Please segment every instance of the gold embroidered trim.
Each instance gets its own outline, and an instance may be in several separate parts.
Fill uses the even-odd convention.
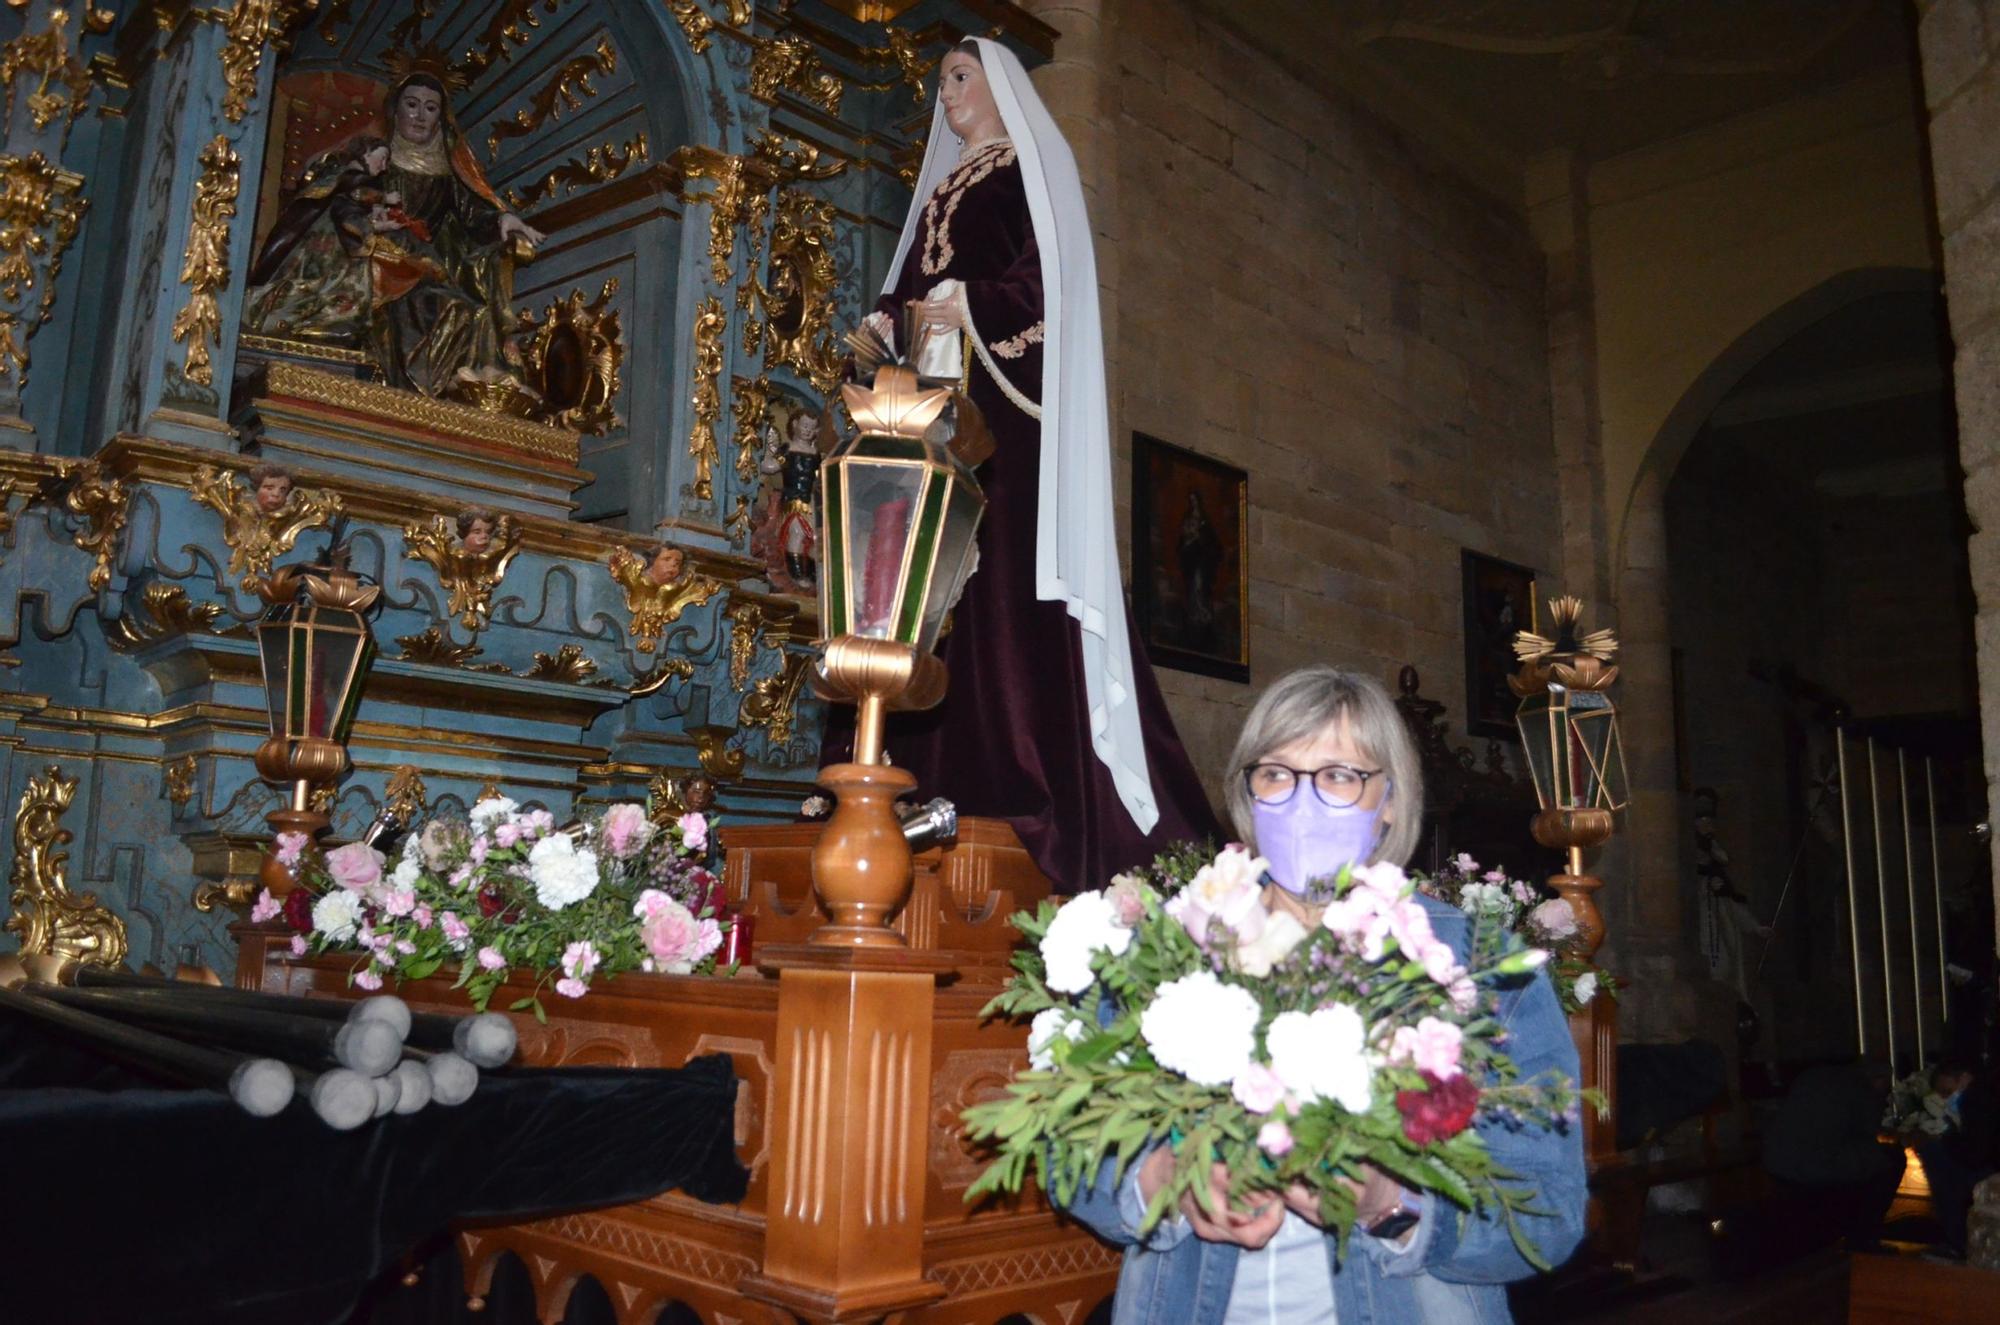
[[[1041,417],[1041,408],[1014,385],[989,353],[986,341],[977,331],[968,305],[965,311],[966,336],[981,363],[1008,400],[1032,419],[1039,421]],[[966,388],[969,392],[970,367],[968,363]]]
[[[1029,346],[1043,344],[1045,331],[1045,322],[1038,321],[1031,326],[1015,336],[991,346],[992,352],[997,356],[1008,359],[1017,359],[1023,356]]]
[[[982,147],[961,161],[939,184],[926,204],[924,216],[925,240],[921,258],[921,271],[927,275],[939,275],[947,269],[954,255],[949,233],[951,220],[965,192],[986,178],[996,169],[1016,163],[1016,151],[1010,140],[1001,139]]]

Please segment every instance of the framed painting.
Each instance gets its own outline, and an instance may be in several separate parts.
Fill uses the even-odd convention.
[[[1242,470],[1141,433],[1133,433],[1132,596],[1138,630],[1153,664],[1246,683],[1250,680],[1247,577],[1247,474]]]
[[[1518,741],[1514,717],[1519,702],[1507,684],[1516,664],[1512,643],[1517,631],[1535,628],[1536,580],[1530,568],[1462,548],[1463,618],[1467,728],[1471,735]]]

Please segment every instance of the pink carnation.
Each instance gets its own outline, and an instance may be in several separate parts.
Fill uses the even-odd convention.
[[[389,890],[382,900],[383,909],[390,917],[402,917],[410,914],[416,909],[416,896],[414,890],[395,888]]]
[[[381,881],[384,856],[373,848],[360,843],[350,843],[328,853],[326,859],[327,872],[340,887],[353,892],[366,892]]]
[[[1273,1111],[1285,1096],[1284,1081],[1272,1070],[1263,1064],[1253,1063],[1233,1079],[1232,1096],[1252,1113],[1267,1114]]]
[[[307,835],[295,832],[280,832],[276,838],[276,858],[279,864],[289,870],[295,867],[309,841]]]
[[[354,976],[354,984],[358,987],[372,992],[380,989],[383,983],[381,975],[372,970],[362,970]]]
[[[510,820],[497,825],[493,833],[493,843],[496,848],[505,849],[515,847],[522,837],[522,828],[520,824]]]
[[[604,844],[615,859],[628,860],[645,849],[652,839],[654,828],[643,806],[634,803],[618,803],[608,808],[603,821]]]
[[[597,949],[588,941],[576,941],[567,945],[561,960],[561,966],[566,975],[577,979],[586,980],[593,974],[601,959]]]
[[[412,917],[420,929],[429,929],[434,919],[432,908],[425,904],[417,904],[412,913]]]
[[[682,815],[675,821],[682,834],[682,842],[685,849],[692,852],[706,852],[708,845],[708,825],[705,815],[696,812]]]
[[[1464,968],[1459,965],[1448,943],[1433,939],[1428,945],[1419,950],[1417,957],[1424,967],[1427,975],[1435,982],[1448,985],[1452,980],[1465,974]]]
[[[1427,1015],[1415,1027],[1403,1026],[1396,1029],[1390,1045],[1391,1061],[1410,1064],[1442,1080],[1458,1075],[1463,1037],[1459,1026]]]
[[[1287,1124],[1280,1120],[1273,1119],[1263,1124],[1257,1135],[1257,1145],[1267,1154],[1273,1157],[1280,1157],[1286,1154],[1293,1148],[1294,1138]]]
[[[295,934],[291,937],[291,950],[294,957],[304,957],[310,949],[304,934]]]
[[[583,997],[587,993],[588,987],[583,981],[575,978],[566,977],[557,981],[555,985],[556,992],[562,996],[574,999]]]
[[[477,955],[477,960],[480,966],[489,971],[500,970],[506,966],[506,961],[504,957],[495,947],[485,946],[480,949]]]
[[[462,947],[470,937],[470,929],[454,911],[445,911],[439,918],[440,927],[447,941],[456,947]]]
[[[1447,987],[1447,993],[1455,1009],[1462,1014],[1471,1012],[1477,1004],[1477,987],[1468,974],[1461,969],[1450,980]]]
[[[254,923],[260,924],[275,918],[283,912],[283,905],[265,888],[260,893],[250,913],[250,920]]]
[[[1344,946],[1359,953],[1366,961],[1379,961],[1384,953],[1386,939],[1391,933],[1393,903],[1380,892],[1368,887],[1353,888],[1326,906],[1321,921],[1322,926],[1342,939]]]

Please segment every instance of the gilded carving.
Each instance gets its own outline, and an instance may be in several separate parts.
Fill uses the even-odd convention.
[[[266,381],[269,394],[387,418],[396,422],[519,451],[536,457],[575,467],[580,456],[576,433],[526,419],[514,418],[453,401],[442,400],[280,361],[268,366]]]
[[[412,824],[426,813],[428,808],[425,785],[420,770],[414,765],[405,764],[395,767],[385,786],[384,804],[406,825]]]
[[[165,793],[171,804],[177,809],[183,808],[194,798],[197,767],[196,757],[191,754],[167,764],[165,768]]]
[[[765,361],[792,367],[823,393],[831,393],[841,379],[843,354],[833,328],[838,272],[832,249],[835,235],[832,203],[788,187],[779,194],[770,244],[769,285],[752,277],[751,286],[765,318]]]
[[[713,807],[717,790],[708,775],[696,772],[681,777],[667,770],[660,770],[650,779],[648,795],[648,816],[654,822],[664,827],[681,815],[691,812],[705,812]]]
[[[258,489],[238,486],[236,474],[204,465],[195,471],[188,489],[193,500],[222,516],[224,542],[231,552],[228,573],[241,577],[241,586],[254,593],[269,574],[276,557],[290,551],[299,535],[307,530],[327,527],[344,509],[338,493],[295,485],[287,478],[283,500],[267,510]]]
[[[96,561],[86,580],[93,591],[102,591],[110,582],[117,543],[128,519],[130,492],[121,480],[108,476],[97,460],[58,460],[55,485],[63,509],[83,522],[72,539],[76,548],[92,555]]]
[[[581,684],[598,671],[597,663],[585,655],[581,647],[574,643],[566,643],[554,654],[540,651],[534,652],[532,665],[521,675],[529,679],[549,680],[572,684]]]
[[[454,642],[439,628],[432,626],[419,634],[395,637],[400,649],[399,660],[480,672],[505,673],[509,670],[502,663],[474,663],[485,650],[473,642],[461,645]]]
[[[767,129],[761,131],[751,154],[754,159],[764,164],[777,181],[797,180],[822,181],[836,177],[846,169],[849,163],[846,159],[837,157],[824,163],[820,162],[821,148],[786,138]]]
[[[716,725],[694,729],[691,733],[696,740],[699,763],[706,774],[719,780],[729,780],[742,776],[747,756],[741,747],[730,748],[727,743],[736,733],[734,728]]]
[[[928,77],[936,62],[923,56],[913,33],[891,26],[884,29],[889,42],[883,47],[863,48],[861,55],[872,62],[897,65],[901,81],[911,88],[913,101],[918,105],[926,104],[929,96]]]
[[[448,595],[447,612],[457,615],[461,628],[475,633],[489,622],[491,596],[521,547],[521,530],[511,515],[469,510],[456,519],[439,514],[427,524],[413,523],[403,530],[407,559],[420,560],[431,567]]]
[[[667,0],[667,8],[685,34],[690,50],[697,54],[705,52],[710,44],[710,34],[717,26],[716,21],[705,12],[697,0]],[[730,23],[740,29],[749,23],[752,12],[751,0],[726,0]]]
[[[779,37],[759,42],[753,56],[750,73],[750,94],[765,103],[774,103],[780,89],[793,92],[816,104],[831,115],[839,115],[844,87],[838,76],[824,67],[811,43],[800,37]]]
[[[580,289],[550,303],[539,319],[525,311],[518,314],[517,330],[522,336],[523,370],[528,386],[541,396],[540,414],[548,424],[578,433],[602,435],[621,423],[613,405],[621,391],[624,348],[621,314],[609,305],[618,288],[617,277],[607,278],[595,300],[587,300]]]
[[[599,73],[609,76],[617,70],[617,53],[608,35],[601,37],[593,53],[569,60],[532,99],[529,105],[518,110],[512,118],[497,121],[491,126],[488,137],[489,158],[496,156],[500,142],[532,133],[546,122],[559,118],[565,108],[572,111],[580,109],[585,99],[595,98],[597,93],[592,80]]]
[[[660,544],[645,561],[629,549],[619,548],[611,553],[608,564],[613,579],[623,588],[631,621],[629,629],[639,654],[653,654],[666,627],[678,620],[687,607],[703,605],[725,588],[720,582],[692,570],[682,549],[669,544]]]
[[[695,367],[694,420],[689,439],[689,452],[695,463],[695,477],[691,486],[694,497],[702,501],[714,500],[713,471],[720,458],[715,426],[722,410],[718,381],[724,364],[721,342],[726,326],[726,312],[719,298],[707,296],[699,306],[694,326]]]
[[[740,691],[746,686],[759,635],[766,623],[762,608],[752,600],[734,601],[727,612],[732,624],[730,647],[730,675],[732,687]]]
[[[3,928],[19,933],[21,953],[59,956],[115,968],[121,965],[128,950],[124,920],[99,904],[94,893],[72,896],[64,873],[69,854],[59,849],[73,840],[73,834],[59,822],[73,801],[78,779],[64,776],[56,765],[49,765],[41,776],[31,777],[19,803],[14,830],[14,853],[10,902],[13,913]]]
[[[453,71],[469,84],[495,63],[511,57],[514,48],[527,46],[532,32],[540,28],[540,18],[533,12],[537,6],[550,14],[556,13],[562,0],[507,0],[495,12],[472,47],[453,67]]]
[[[724,532],[733,546],[741,548],[747,544],[751,535],[754,517],[750,496],[739,493],[735,500],[735,506],[723,523]]]
[[[770,401],[771,385],[767,374],[753,379],[738,377],[732,381],[732,411],[735,427],[734,443],[737,449],[735,469],[738,478],[746,484],[756,479],[758,459],[764,444],[762,430]]]
[[[295,17],[314,8],[317,0],[239,0],[222,20],[226,37],[220,56],[224,77],[223,114],[232,124],[243,121],[256,95],[258,76],[267,46],[284,32]]]
[[[790,741],[796,714],[797,699],[810,670],[811,655],[803,652],[786,652],[783,670],[758,682],[744,697],[739,707],[738,722],[742,727],[765,727],[773,745],[782,746]]]
[[[588,150],[582,159],[572,158],[558,165],[525,189],[509,189],[508,202],[518,211],[524,211],[537,202],[554,197],[557,192],[572,193],[590,186],[610,182],[620,177],[634,164],[649,160],[649,147],[645,133],[641,131],[626,143],[622,151],[614,144],[608,142]]]
[[[706,194],[693,193],[684,185],[681,197],[687,203],[708,203],[710,210],[710,242],[711,276],[718,286],[727,286],[732,279],[731,264],[734,253],[736,229],[754,215],[761,216],[769,181],[764,172],[758,170],[752,158],[728,154],[709,147],[685,146],[674,153],[675,162],[688,184],[698,180],[713,181],[713,188]]]
[[[126,612],[104,628],[107,640],[117,650],[134,650],[172,636],[211,633],[223,611],[220,604],[192,601],[182,585],[156,580],[146,584],[139,594],[126,596]]]
[[[671,680],[687,681],[692,679],[694,668],[691,658],[663,658],[649,671],[637,677],[629,691],[630,695],[636,698],[649,696],[663,687]]]
[[[224,135],[217,134],[198,156],[203,169],[195,188],[190,229],[179,279],[190,288],[190,302],[176,315],[170,332],[175,343],[187,343],[184,377],[202,385],[213,385],[210,343],[220,344],[221,321],[217,296],[229,281],[229,226],[237,211],[236,201],[240,190],[240,157]]]
[[[24,31],[0,47],[0,81],[5,83],[9,118],[13,112],[16,80],[23,74],[39,74],[39,83],[25,96],[34,130],[41,133],[61,115],[73,123],[86,107],[93,81],[87,68],[76,59],[67,30],[71,12],[57,6],[48,11],[49,28],[35,34]],[[97,34],[107,31],[116,18],[110,11],[92,8],[86,3],[84,14],[86,29]]]
[[[25,386],[28,361],[27,339],[51,314],[62,257],[76,235],[88,203],[80,194],[83,178],[52,164],[38,151],[24,156],[0,155],[0,297],[15,303],[41,279],[43,291],[36,319],[25,327],[17,313],[0,309],[0,381],[13,374],[18,386]],[[37,271],[37,259],[46,265],[46,271]]]

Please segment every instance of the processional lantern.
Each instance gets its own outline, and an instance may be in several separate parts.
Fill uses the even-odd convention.
[[[335,782],[350,766],[347,746],[375,645],[366,614],[380,595],[380,585],[366,584],[344,565],[280,568],[258,586],[268,607],[257,634],[271,733],[254,754],[256,767],[266,779],[289,786],[287,806],[266,817],[276,832],[298,832],[310,838],[328,827],[328,818],[313,807],[314,792]],[[262,877],[275,897],[291,889],[291,873],[267,855]]]
[[[976,407],[962,393],[923,381],[910,366],[893,360],[880,340],[865,332],[850,337],[859,370],[873,369],[872,385],[848,384],[842,394],[857,431],[826,458],[819,475],[823,527],[820,605],[824,645],[815,687],[823,697],[857,704],[853,762],[825,768],[818,783],[835,795],[838,805],[814,853],[814,883],[830,921],[812,939],[822,945],[887,946],[903,942],[885,923],[907,894],[912,870],[910,852],[893,806],[897,797],[915,787],[914,777],[884,761],[883,726],[887,711],[931,708],[946,692],[947,670],[933,652],[945,619],[973,567],[976,533],[986,500],[971,470],[991,452],[991,437]]]
[[[1516,721],[1540,808],[1530,828],[1537,843],[1567,853],[1567,871],[1551,882],[1570,901],[1579,923],[1578,946],[1586,958],[1602,938],[1602,922],[1589,895],[1600,883],[1584,874],[1582,851],[1608,841],[1615,828],[1614,815],[1628,803],[1628,785],[1616,705],[1607,692],[1618,676],[1616,638],[1609,629],[1580,634],[1581,601],[1567,596],[1550,602],[1554,640],[1526,630],[1517,634],[1513,646],[1521,665],[1508,684],[1521,701]]]

